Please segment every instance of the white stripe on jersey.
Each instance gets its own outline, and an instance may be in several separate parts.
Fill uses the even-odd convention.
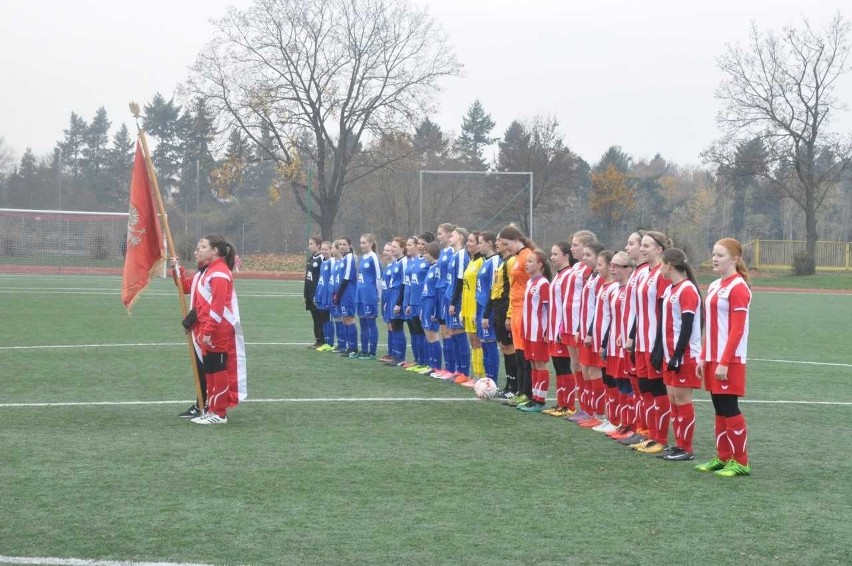
[[[555,342],[560,335],[563,329],[564,317],[564,299],[567,288],[568,278],[574,267],[567,267],[558,271],[550,285],[550,302],[549,306],[550,310],[548,324],[548,334],[549,340]]]
[[[545,277],[540,275],[527,281],[523,310],[523,333],[526,340],[533,342],[545,341],[547,337],[548,315],[547,302],[549,298],[549,283]]]
[[[737,346],[731,361],[739,363],[746,363],[747,345],[749,330],[749,322],[748,313],[752,294],[744,279],[736,273],[725,280],[718,279],[710,284],[705,302],[706,329],[704,347],[704,357],[706,361],[721,362],[722,356],[726,348],[730,331],[730,315],[732,311],[745,311],[746,317],[742,338]]]
[[[664,357],[667,361],[672,358],[674,350],[679,340],[682,330],[682,316],[684,312],[692,312],[694,315],[688,347],[683,356],[684,362],[691,362],[699,359],[701,350],[700,309],[700,302],[698,290],[691,281],[685,279],[675,285],[670,285],[664,293],[663,298],[662,320],[663,328],[663,345]],[[684,309],[684,304],[689,304],[689,309]]]

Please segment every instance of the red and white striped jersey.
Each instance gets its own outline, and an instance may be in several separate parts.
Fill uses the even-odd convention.
[[[592,350],[595,352],[600,352],[604,334],[612,322],[611,293],[617,293],[618,284],[613,282],[607,282],[599,278],[600,282],[597,294],[596,307],[594,317],[594,323],[592,327]]]
[[[655,343],[658,323],[657,316],[657,303],[671,282],[660,273],[661,264],[658,264],[649,270],[648,276],[638,284],[636,296],[637,300],[637,312],[636,352],[643,352],[648,353],[652,352]]]
[[[635,268],[628,280],[625,289],[625,298],[624,307],[621,312],[621,332],[622,342],[626,341],[629,336],[637,317],[637,291],[639,286],[649,274],[650,268],[647,263],[643,263]]]
[[[564,318],[564,299],[567,289],[568,277],[574,266],[570,266],[562,269],[556,274],[550,284],[549,312],[548,325],[548,340],[555,343],[559,338],[562,331]]]
[[[565,318],[563,322],[563,333],[569,335],[577,334],[580,324],[580,303],[584,286],[592,271],[589,267],[582,262],[577,262],[568,276],[567,289],[564,299],[564,312]]]
[[[523,307],[523,331],[524,339],[531,342],[541,342],[547,340],[548,317],[548,304],[550,293],[550,284],[544,276],[540,275],[527,281]]]
[[[685,279],[678,283],[670,285],[664,293],[663,300],[662,321],[664,338],[663,343],[664,358],[667,360],[671,359],[682,332],[689,332],[690,336],[687,348],[683,355],[683,363],[692,363],[699,359],[701,350],[700,307],[700,296],[698,290],[691,281]],[[682,317],[683,313],[694,313],[694,317],[691,328],[684,329],[682,325]]]
[[[609,292],[609,304],[611,320],[610,333],[607,344],[607,356],[610,357],[616,356],[622,358],[624,357],[624,347],[617,345],[619,341],[623,344],[628,335],[628,330],[625,326],[624,321],[628,318],[626,313],[629,303],[631,290],[627,284],[621,285],[614,283],[615,287]]]
[[[584,286],[581,298],[580,311],[580,326],[578,330],[581,342],[589,335],[589,328],[596,311],[597,295],[603,282],[600,278],[598,272],[593,272],[587,280]]]
[[[710,284],[705,302],[705,313],[706,329],[702,355],[705,361],[715,362],[725,365],[732,363],[746,363],[747,344],[749,329],[749,319],[748,314],[752,294],[746,282],[737,272],[725,279],[718,279]],[[745,316],[734,317],[735,312]]]

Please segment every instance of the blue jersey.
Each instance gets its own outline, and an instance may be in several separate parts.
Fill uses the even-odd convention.
[[[420,305],[423,292],[423,287],[426,279],[426,275],[430,267],[427,261],[421,257],[409,259],[406,271],[406,285],[404,302],[404,306],[410,306],[415,307]],[[415,312],[413,307],[411,311]]]
[[[439,291],[438,284],[440,280],[440,269],[437,262],[430,265],[429,267],[423,284],[421,298],[425,299],[428,298],[433,298],[437,297]]]
[[[314,295],[314,301],[318,309],[323,310],[330,310],[332,303],[333,284],[334,285],[332,270],[333,272],[334,258],[324,259],[320,266],[319,275]]]
[[[357,283],[357,300],[358,304],[370,305],[378,308],[381,291],[381,266],[375,253],[371,251],[367,253],[361,258],[358,266]]]
[[[491,291],[494,278],[494,274],[501,264],[502,260],[499,254],[495,254],[483,260],[483,264],[477,276],[476,293],[476,304],[485,307],[491,299]]]
[[[350,251],[335,263],[335,288],[334,292],[338,294],[338,301],[340,305],[352,308],[354,308],[356,301],[357,272],[354,254]],[[341,291],[344,281],[348,282],[343,290],[341,296]]]
[[[439,276],[437,283],[436,288],[441,289],[445,289],[447,284],[447,273],[449,269],[450,263],[455,254],[455,252],[452,247],[448,246],[442,250],[437,261]]]
[[[383,308],[383,314],[386,319],[394,319],[405,318],[405,314],[400,301],[401,295],[403,291],[403,286],[405,266],[405,258],[400,258],[389,263],[386,267],[383,276],[383,288],[387,289],[387,298]],[[399,312],[395,312],[395,306],[400,306]]]
[[[388,289],[400,288],[403,286],[405,266],[404,257],[393,261],[389,265]]]
[[[456,309],[460,311],[461,306],[460,301],[461,294],[459,292],[459,297],[458,304],[452,302],[457,288],[463,286],[464,273],[470,260],[467,250],[463,248],[452,256],[446,276],[445,301],[448,306],[452,303],[456,306]]]

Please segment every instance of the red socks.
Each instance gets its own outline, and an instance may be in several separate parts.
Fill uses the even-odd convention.
[[[576,409],[576,388],[577,387],[576,380],[572,372],[563,376],[564,381],[565,401],[563,406],[573,411]]]
[[[692,444],[694,432],[695,414],[693,403],[682,405],[672,405],[672,421],[674,430],[676,446],[692,454],[693,450]]]
[[[532,400],[541,403],[546,403],[546,395],[549,389],[549,380],[550,382],[549,370],[536,370],[531,370],[532,390]]]
[[[743,414],[737,416],[725,418],[725,427],[727,432],[727,436],[733,452],[732,457],[738,462],[744,466],[748,465],[747,443],[748,437],[746,423]]]
[[[656,442],[662,445],[666,445],[668,441],[668,435],[671,416],[671,404],[668,395],[654,396],[654,416],[656,431],[656,436],[653,437]]]
[[[726,426],[726,418],[716,414],[715,421],[716,442],[717,454],[720,459],[725,462],[731,459],[733,455],[733,446],[728,437],[728,432]]]

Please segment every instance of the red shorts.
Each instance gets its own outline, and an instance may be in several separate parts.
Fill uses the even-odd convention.
[[[701,389],[701,381],[696,374],[696,362],[692,362],[681,365],[677,372],[672,372],[664,367],[663,372],[664,383],[668,386],[682,388]]]
[[[550,360],[549,346],[549,342],[539,341],[535,342],[529,341],[525,341],[523,350],[525,359],[529,361],[541,361],[546,362]]]
[[[579,353],[579,360],[581,365],[586,366],[596,366],[596,362],[594,358],[595,355],[591,349],[591,347],[586,345],[581,342],[578,347]]]
[[[656,370],[652,365],[650,360],[651,356],[651,353],[642,352],[644,353],[636,352],[636,375],[640,377],[645,377],[649,379],[660,379],[663,377],[662,372]]]
[[[571,334],[564,335],[563,338],[563,342],[568,346],[573,348],[577,348],[579,346],[575,338],[573,333],[569,333]]]
[[[705,389],[710,392],[716,394],[727,394],[741,397],[745,396],[746,370],[746,365],[739,363],[731,363],[728,367],[727,380],[723,381],[719,380],[715,377],[715,371],[718,364],[715,362],[707,362],[705,367],[704,374]]]
[[[569,353],[566,345],[562,343],[558,342],[548,342],[549,353],[551,357],[569,357]]]
[[[616,356],[611,356],[607,358],[605,365],[605,372],[606,374],[616,378],[621,378],[624,365],[623,364],[623,359]]]
[[[643,377],[647,377],[648,371],[647,354],[643,352],[638,352],[638,350],[635,354],[635,367],[634,372],[636,376]]]

